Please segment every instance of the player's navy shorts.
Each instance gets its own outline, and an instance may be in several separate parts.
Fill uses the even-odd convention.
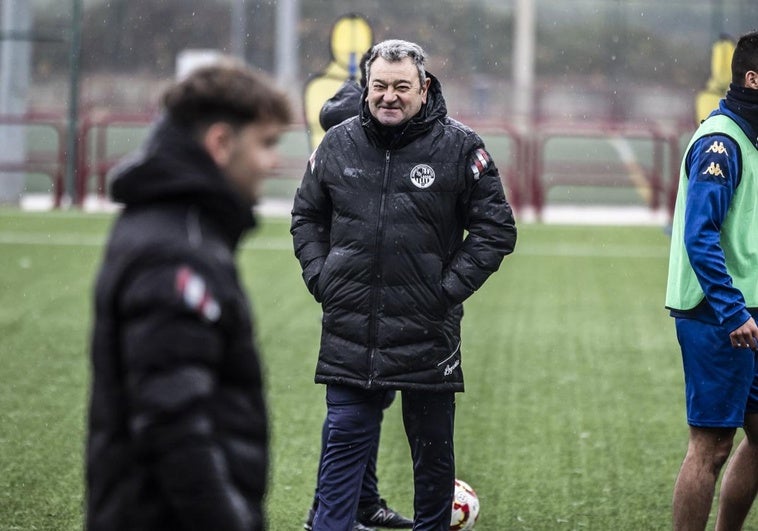
[[[747,348],[741,349],[732,347],[729,335],[730,331],[718,325],[709,324],[695,319],[676,318],[676,330],[682,353],[685,382],[687,420],[689,425],[699,427],[724,427],[735,428],[743,426],[745,414],[758,412],[758,359],[756,353]]]

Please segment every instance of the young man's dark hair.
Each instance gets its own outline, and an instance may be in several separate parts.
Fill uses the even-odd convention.
[[[289,104],[279,91],[275,91],[264,81],[264,77],[251,70],[234,68],[231,63],[221,67],[205,67],[197,70],[185,80],[168,88],[163,95],[162,102],[167,113],[177,123],[190,126],[206,125],[215,121],[224,121],[237,125],[252,122],[262,122],[271,121],[285,123],[290,122],[290,109]]]
[[[268,81],[240,65],[223,65],[201,68],[167,90],[164,99],[165,113],[156,123],[143,149],[112,171],[111,195],[125,206],[114,223],[97,281],[91,350],[92,370],[86,476],[87,492],[86,527],[89,531],[153,529],[213,529],[259,531],[264,528],[263,502],[268,466],[268,426],[257,347],[254,342],[249,306],[238,275],[234,257],[240,237],[255,225],[252,209],[260,182],[277,160],[276,144],[290,117],[287,98]]]
[[[745,81],[745,75],[750,71],[758,71],[758,31],[754,31],[740,37],[738,41],[732,57],[732,83],[743,87]]]

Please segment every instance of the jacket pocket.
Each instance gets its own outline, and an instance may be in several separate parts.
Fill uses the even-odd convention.
[[[325,260],[316,285],[316,290],[318,294],[318,299],[322,304],[328,301],[334,290],[333,288],[334,284],[335,253],[332,249]]]

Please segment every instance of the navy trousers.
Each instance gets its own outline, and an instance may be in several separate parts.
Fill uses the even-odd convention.
[[[328,436],[319,473],[319,503],[314,522],[314,531],[351,531],[356,515],[364,474],[379,434],[386,391],[371,391],[346,386],[328,385],[326,391]],[[451,392],[402,391],[402,412],[406,434],[410,445],[414,476],[414,531],[447,531],[449,527],[455,476],[453,441],[455,395]]]
[[[377,468],[378,447],[380,435],[378,432],[377,437],[369,456],[364,475],[360,493],[359,506],[375,504],[380,503],[380,495],[378,487]],[[323,461],[324,452],[327,446],[329,430],[328,418],[325,418],[322,429],[321,453],[320,453],[318,470],[320,475],[321,466]],[[396,394],[395,390],[385,391],[382,408],[387,409],[393,402]],[[314,511],[318,506],[318,477],[312,505]]]

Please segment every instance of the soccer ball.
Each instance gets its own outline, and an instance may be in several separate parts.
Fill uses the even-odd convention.
[[[454,496],[452,506],[452,511],[450,529],[452,531],[469,531],[473,529],[479,515],[479,500],[477,495],[473,489],[466,483],[456,478],[455,485]]]

